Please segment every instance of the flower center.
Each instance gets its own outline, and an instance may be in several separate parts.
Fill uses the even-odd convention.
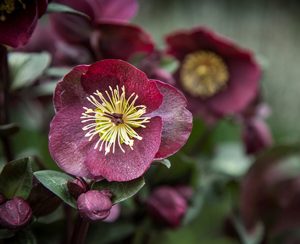
[[[26,6],[24,2],[23,4],[23,0],[2,0],[2,3],[0,3],[0,21],[5,21],[6,19],[6,15],[13,13],[15,10],[16,9],[20,7],[24,9],[26,8]]]
[[[122,144],[128,145],[133,150],[134,139],[142,140],[142,136],[139,136],[135,129],[140,127],[145,128],[145,123],[150,122],[150,117],[146,117],[142,116],[146,113],[146,106],[142,105],[135,105],[138,96],[134,92],[126,99],[125,87],[122,85],[121,92],[117,85],[115,89],[109,86],[110,91],[105,91],[105,95],[98,91],[86,98],[93,106],[93,108],[88,108],[84,107],[85,112],[82,113],[81,120],[82,123],[88,123],[82,129],[87,132],[84,137],[89,137],[90,142],[97,134],[99,137],[95,145],[94,149],[98,148],[100,152],[104,147],[106,156],[111,150],[114,154],[116,145],[125,153],[125,151]]]
[[[182,67],[180,72],[180,76],[183,88],[192,95],[196,97],[200,97],[205,98],[210,97],[214,95],[221,90],[225,86],[228,81],[229,77],[229,73],[226,65],[222,58],[216,54],[210,51],[199,51],[187,55],[183,61]]]

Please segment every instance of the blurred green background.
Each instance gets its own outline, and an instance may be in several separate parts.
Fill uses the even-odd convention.
[[[300,139],[300,127],[298,123],[300,115],[300,1],[294,0],[219,0],[140,0],[140,10],[134,22],[139,25],[143,26],[153,37],[159,46],[163,47],[164,43],[163,39],[165,35],[178,29],[189,28],[200,25],[209,27],[218,32],[234,40],[242,46],[252,50],[265,68],[264,76],[262,81],[263,95],[273,111],[272,115],[268,120],[277,143],[293,142]]]

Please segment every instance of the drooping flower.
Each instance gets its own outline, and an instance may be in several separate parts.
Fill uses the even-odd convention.
[[[148,211],[153,217],[157,221],[161,223],[166,224],[171,227],[178,227],[188,208],[187,200],[186,196],[180,193],[186,193],[186,191],[190,192],[192,190],[188,187],[176,189],[175,187],[166,186],[162,186],[155,189],[150,196],[146,202]]]
[[[181,64],[175,76],[177,84],[187,97],[189,106],[193,113],[201,116],[208,122],[214,122],[217,118],[239,112],[245,108],[257,95],[260,75],[261,71],[254,59],[252,53],[239,47],[231,41],[225,38],[220,36],[205,28],[196,28],[188,31],[181,31],[168,35],[166,39],[168,47],[167,52],[177,58]]]
[[[50,126],[49,141],[49,147],[52,157],[63,170],[74,175],[96,179],[105,178],[110,181],[128,181],[139,177],[149,168],[153,160],[167,157],[178,151],[185,143],[190,133],[192,125],[192,116],[186,108],[186,101],[183,95],[174,87],[156,80],[149,80],[144,73],[124,61],[116,60],[104,60],[89,66],[85,65],[77,66],[58,83],[54,96],[54,102],[56,114]]]
[[[6,45],[14,47],[18,47],[27,43],[27,42],[31,36],[39,18],[43,15],[46,10],[48,4],[48,0],[3,0],[0,4],[0,43]]]

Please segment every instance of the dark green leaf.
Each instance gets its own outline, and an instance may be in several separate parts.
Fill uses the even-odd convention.
[[[0,240],[2,239],[6,239],[11,237],[14,236],[15,233],[13,231],[5,229],[0,229]]]
[[[38,85],[33,88],[32,93],[37,96],[39,97],[42,96],[51,96],[53,93],[57,84],[56,82],[52,81],[48,82],[45,82]]]
[[[0,125],[0,136],[7,136],[12,135],[18,132],[20,128],[19,127],[19,126],[13,123],[9,123],[11,124]]]
[[[114,182],[102,181],[98,182],[93,185],[93,189],[102,190],[107,189],[111,191],[113,195],[112,200],[114,204],[125,200],[133,196],[134,195],[144,186],[145,182],[143,177],[134,180],[126,182]]]
[[[0,175],[0,192],[6,196],[7,198],[11,198],[15,196],[21,197],[25,199],[29,196],[32,186],[32,166],[30,158],[25,158],[13,161],[6,164],[3,169]]]
[[[29,86],[35,82],[44,72],[49,65],[51,61],[51,57],[49,53],[45,52],[39,53],[28,53],[14,52],[9,54],[9,64],[11,72],[12,82],[11,89],[14,90],[24,87]]]
[[[50,13],[65,13],[69,14],[78,15],[87,19],[88,20],[90,20],[90,17],[84,13],[74,9],[66,5],[61,4],[57,3],[51,3],[48,5],[47,12]]]
[[[171,168],[171,164],[170,160],[166,159],[161,159],[163,160],[156,160],[151,164],[157,164],[157,165],[161,164],[168,168],[168,169]]]
[[[37,244],[37,241],[35,237],[31,231],[19,231],[14,237],[9,240],[9,243],[12,244]]]
[[[64,173],[58,171],[48,170],[44,170],[40,171],[34,172],[34,176],[48,189],[56,195],[66,203],[70,205],[71,207],[76,208],[76,202],[75,200],[70,194],[67,187],[67,182],[70,180],[74,179],[74,178]]]

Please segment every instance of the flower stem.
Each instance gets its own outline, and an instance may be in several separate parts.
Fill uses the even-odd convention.
[[[73,232],[73,233],[70,244],[84,244],[87,234],[89,226],[89,222],[85,220],[79,216],[78,215],[77,219]]]
[[[4,125],[9,123],[9,97],[10,81],[10,77],[8,63],[7,49],[4,45],[0,45],[0,125]],[[3,153],[5,156],[7,162],[13,160],[13,154],[10,140],[9,136],[5,135],[1,135],[1,139],[3,147]]]

